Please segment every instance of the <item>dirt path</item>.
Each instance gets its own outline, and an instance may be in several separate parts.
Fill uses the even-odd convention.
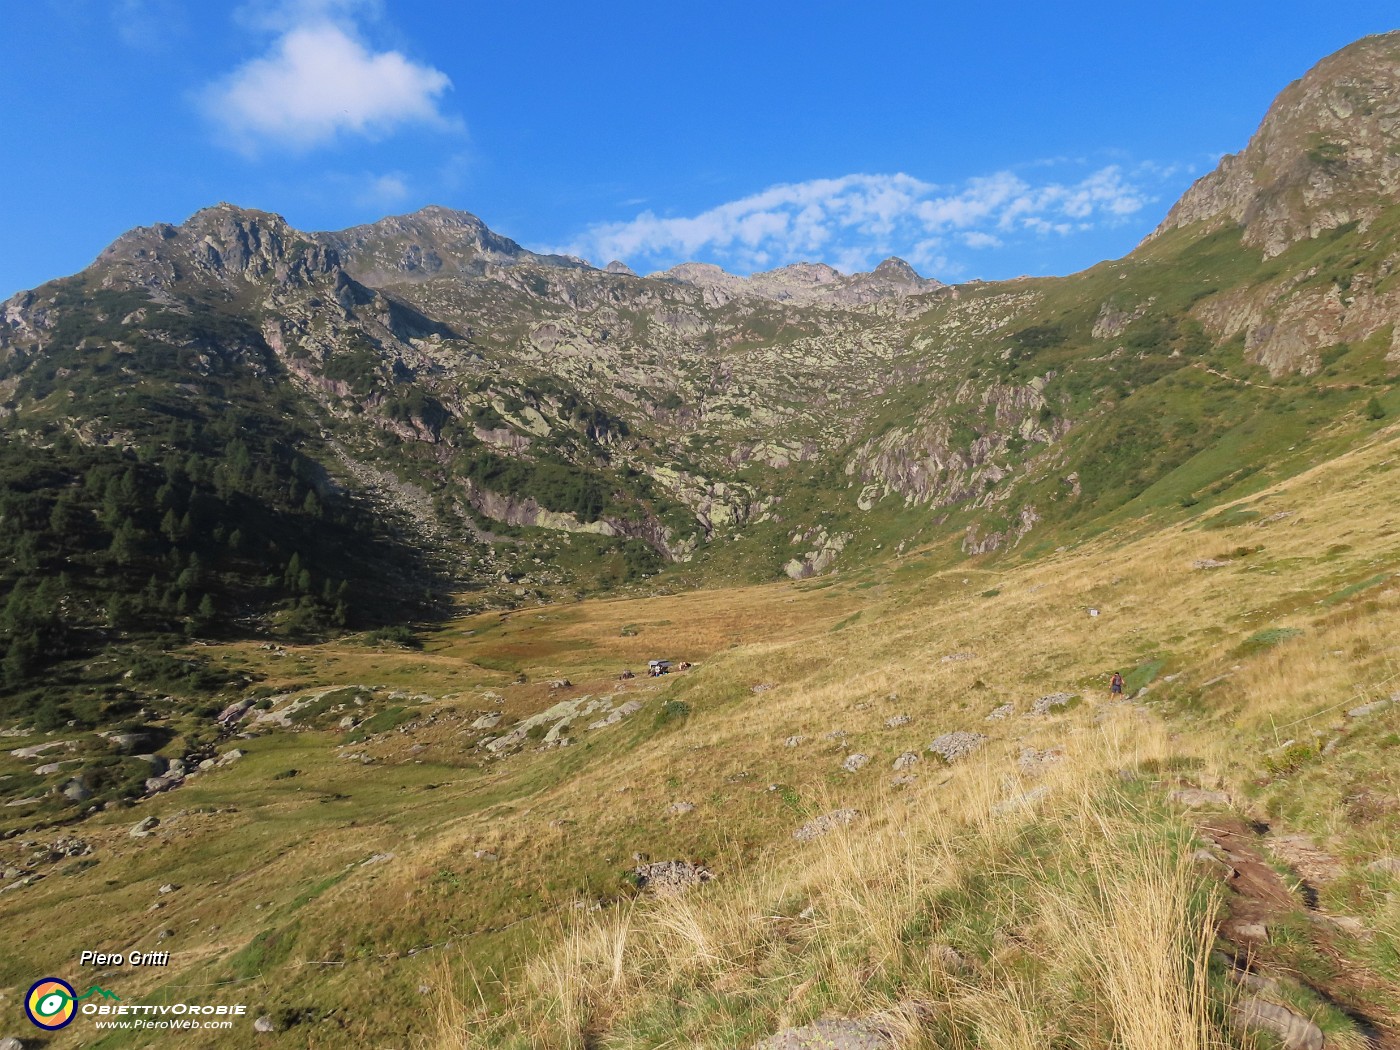
[[[1317,888],[1311,879],[1331,877],[1331,859],[1319,849],[1303,845],[1298,836],[1279,836],[1266,825],[1250,824],[1236,816],[1220,815],[1202,818],[1196,825],[1201,837],[1215,846],[1231,870],[1226,879],[1228,891],[1217,934],[1232,949],[1228,957],[1241,984],[1263,988],[1266,999],[1270,980],[1301,985],[1352,1019],[1373,1050],[1400,1050],[1400,1016],[1396,1012],[1397,994],[1369,972],[1358,968],[1337,945],[1343,919],[1317,911]],[[1325,981],[1310,980],[1283,962],[1266,937],[1259,938],[1256,930],[1282,923],[1302,909],[1312,921],[1308,933],[1309,946],[1326,962],[1330,975]],[[1267,849],[1299,876],[1292,887],[1266,858]]]

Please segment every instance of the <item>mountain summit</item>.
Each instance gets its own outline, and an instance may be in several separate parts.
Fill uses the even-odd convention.
[[[1227,223],[1243,226],[1245,243],[1275,257],[1294,243],[1351,222],[1368,223],[1400,195],[1400,31],[1365,38],[1328,57],[1279,95],[1245,150],[1225,157],[1215,171],[1199,180],[1171,210],[1156,234],[1201,221],[1215,228]]]
[[[651,276],[704,288],[714,296],[729,299],[746,297],[808,305],[858,306],[886,299],[899,299],[943,288],[942,282],[921,277],[903,260],[889,257],[871,272],[846,275],[826,264],[801,262],[744,277],[732,274],[713,264],[685,263]]]

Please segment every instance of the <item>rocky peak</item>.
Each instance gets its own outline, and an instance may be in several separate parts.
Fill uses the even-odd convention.
[[[339,250],[347,268],[358,278],[375,284],[425,280],[443,274],[480,275],[493,267],[509,267],[525,263],[574,269],[584,268],[588,265],[571,257],[535,254],[511,239],[496,233],[474,214],[431,204],[417,211],[336,232],[318,234],[317,239]]]
[[[772,284],[805,287],[828,285],[842,281],[844,276],[836,269],[826,264],[821,263],[799,262],[769,271],[753,275],[752,280]]]
[[[892,256],[878,264],[872,272],[875,275],[914,282],[922,280],[920,276],[909,263],[900,258]]]
[[[634,277],[638,275],[626,264],[619,260],[612,260],[604,268],[604,272],[612,274]]]
[[[1223,158],[1216,170],[1197,181],[1175,206],[1152,236],[1198,222],[1213,228],[1233,224],[1244,227],[1244,242],[1272,257],[1298,241],[1354,221],[1365,224],[1400,196],[1400,159],[1394,148],[1400,125],[1400,31],[1362,39],[1322,60],[1308,74],[1283,89],[1245,150]]]
[[[339,271],[339,258],[334,249],[318,244],[289,225],[281,215],[222,203],[199,211],[179,226],[162,224],[134,229],[123,235],[99,255],[92,268],[102,273],[106,283],[130,282],[153,288],[170,286],[185,272],[224,284],[234,281],[257,281],[270,277],[282,283],[301,284],[315,276]]]
[[[874,272],[846,275],[824,263],[801,262],[743,277],[728,273],[718,266],[706,263],[685,263],[653,276],[675,282],[690,284],[727,298],[749,297],[806,305],[856,306],[884,299],[894,299],[943,287],[939,281],[922,278],[905,261],[892,258],[881,264]]]

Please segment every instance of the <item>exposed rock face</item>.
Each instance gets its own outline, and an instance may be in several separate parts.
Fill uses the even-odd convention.
[[[983,734],[965,731],[955,731],[940,736],[929,744],[928,750],[942,757],[946,762],[953,762],[972,753],[982,746],[988,738]]]
[[[557,255],[537,255],[489,229],[480,219],[470,213],[431,205],[409,215],[392,217],[337,233],[318,235],[318,239],[343,255],[347,269],[372,284],[427,281],[441,276],[460,275],[479,276],[491,269],[526,263],[566,269],[584,269],[588,265],[579,260]]]
[[[1316,1024],[1289,1008],[1253,995],[1232,1007],[1232,1015],[1238,1024],[1248,1030],[1267,1032],[1276,1037],[1286,1050],[1322,1050],[1326,1043],[1324,1034]]]
[[[1068,705],[1074,698],[1072,694],[1066,693],[1056,693],[1038,698],[1031,706],[1030,714],[1036,716],[1047,716]]]
[[[186,278],[185,268],[192,265],[200,275],[224,285],[248,283],[271,277],[278,285],[303,287],[325,276],[335,277],[340,271],[340,258],[334,250],[310,240],[291,227],[281,216],[221,204],[202,210],[180,226],[164,224],[130,230],[101,253],[95,265],[107,272],[109,285],[119,278],[156,290],[169,290]]]
[[[829,569],[853,537],[851,533],[842,533],[834,536],[828,535],[824,529],[819,529],[810,537],[803,535],[795,538],[793,542],[815,541],[816,547],[800,557],[789,560],[784,567],[784,571],[790,578],[801,579],[822,573]]]
[[[633,875],[638,887],[644,891],[660,896],[675,896],[713,880],[714,875],[708,868],[685,861],[674,860],[645,864],[634,870]]]
[[[893,1050],[897,1045],[886,1029],[875,1022],[857,1019],[818,1020],[809,1025],[782,1031],[756,1044],[752,1050]]]
[[[861,814],[856,809],[841,808],[809,820],[794,832],[794,838],[800,842],[806,842],[822,836],[838,828],[847,826]]]
[[[1199,180],[1174,207],[1154,234],[1200,222],[1213,226],[1242,225],[1246,244],[1274,257],[1295,242],[1351,222],[1367,223],[1393,200],[1400,187],[1400,160],[1393,148],[1400,125],[1400,32],[1365,38],[1328,57],[1280,94],[1244,152],[1225,157],[1215,171]]]

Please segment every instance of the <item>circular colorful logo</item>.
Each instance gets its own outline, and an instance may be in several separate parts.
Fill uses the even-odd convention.
[[[40,980],[31,986],[25,1000],[25,1010],[30,1021],[41,1029],[58,1030],[70,1024],[76,1013],[76,994],[72,986],[60,979],[49,977]]]

